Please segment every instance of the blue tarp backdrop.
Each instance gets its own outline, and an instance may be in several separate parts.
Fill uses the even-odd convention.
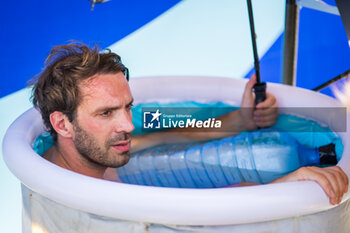
[[[65,43],[71,39],[80,40],[91,45],[95,42],[99,42],[101,47],[106,47],[135,31],[165,12],[181,1],[177,0],[152,0],[148,1],[134,0],[129,1],[115,0],[96,5],[94,10],[90,11],[90,5],[89,1],[73,0],[50,1],[36,0],[30,1],[20,0],[18,1],[7,1],[0,10],[1,50],[3,55],[1,59],[0,68],[2,72],[2,85],[0,85],[0,98],[25,87],[28,80],[41,71],[44,59],[48,54],[51,47],[55,45]],[[348,69],[350,54],[345,31],[339,16],[302,8],[300,16],[297,86],[308,88],[312,88],[341,73]],[[261,69],[262,79],[266,81],[279,82],[281,80],[283,37],[283,32],[265,54],[261,54]],[[329,4],[335,5],[334,0],[327,0]],[[331,94],[329,90],[324,90],[325,94]],[[250,76],[253,70],[246,75]]]
[[[90,10],[91,3],[86,0],[62,0],[56,1],[34,0],[29,1],[25,0],[19,0],[17,1],[7,1],[3,3],[0,12],[0,31],[1,35],[0,40],[2,55],[0,66],[2,79],[2,83],[0,86],[0,98],[25,87],[28,80],[35,75],[40,72],[43,66],[43,62],[52,47],[59,44],[63,44],[70,40],[79,40],[91,45],[96,42],[99,42],[102,48],[106,47],[135,31],[143,26],[179,2],[179,0],[150,0],[146,1],[138,0],[114,0],[96,5],[93,11]]]

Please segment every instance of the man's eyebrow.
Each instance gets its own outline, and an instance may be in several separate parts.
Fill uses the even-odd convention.
[[[98,113],[106,111],[111,111],[116,110],[122,108],[122,106],[107,106],[99,108],[94,111],[96,113]],[[134,101],[134,99],[130,99],[132,100],[125,106],[132,106]]]
[[[116,110],[122,108],[119,106],[113,106],[115,107],[111,106],[104,106],[106,107],[102,107],[95,110],[94,113],[98,113],[107,111],[111,111]]]

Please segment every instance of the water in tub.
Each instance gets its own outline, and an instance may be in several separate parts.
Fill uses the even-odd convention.
[[[194,188],[207,188],[222,187],[243,182],[267,183],[297,169],[302,166],[313,165],[325,166],[335,164],[340,158],[343,148],[340,138],[327,128],[315,122],[292,115],[280,115],[275,125],[270,128],[248,132],[243,132],[236,136],[205,142],[164,145],[157,146],[133,153],[128,164],[116,170],[122,182],[132,184],[169,187]],[[136,106],[133,110],[134,122],[136,134],[142,133],[141,126],[142,108],[149,107],[159,108],[159,104],[149,104]],[[54,144],[49,134],[40,135],[33,147],[41,155]],[[184,102],[181,106],[201,108],[210,106],[221,107],[222,111],[216,111],[217,116],[221,115],[232,109],[221,103],[202,104],[193,102]],[[312,126],[312,130],[305,131],[305,125]],[[286,127],[293,127],[293,132],[287,132]],[[175,104],[167,104],[167,107],[171,107]],[[295,128],[299,128],[304,130],[299,132]]]

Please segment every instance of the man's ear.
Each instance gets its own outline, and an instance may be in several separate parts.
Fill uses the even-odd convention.
[[[50,114],[50,121],[52,126],[57,133],[63,137],[72,137],[73,133],[73,126],[71,122],[69,120],[67,116],[63,113],[59,111],[56,111]]]

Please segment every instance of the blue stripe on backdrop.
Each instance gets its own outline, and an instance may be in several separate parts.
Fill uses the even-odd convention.
[[[342,73],[350,68],[350,51],[344,27],[339,16],[329,14],[305,8],[302,8],[300,15],[299,36],[298,53],[297,76],[297,86],[309,89],[315,88],[317,86]],[[263,81],[276,82],[280,82],[282,72],[282,60],[283,40],[284,34],[282,34],[260,60],[261,64],[261,76]],[[326,88],[320,92],[332,96],[334,96],[330,88]],[[253,68],[245,77],[250,77],[254,72]]]
[[[300,14],[299,43],[297,79],[297,86],[311,89],[342,73],[350,68],[350,49],[348,43],[346,34],[340,17],[308,9],[303,9]],[[331,90],[327,89],[321,92],[332,96]]]
[[[260,68],[261,78],[263,82],[271,82],[280,83],[281,81],[282,66],[283,50],[283,45],[284,33],[282,33],[277,39],[266,53],[261,57],[260,62]],[[247,75],[245,75],[246,78],[251,77],[255,72],[254,68],[249,71]]]
[[[90,10],[91,3],[86,0],[62,0],[56,1],[34,0],[17,0],[15,1],[6,1],[2,4],[0,12],[0,40],[2,56],[0,60],[1,79],[2,83],[0,86],[0,98],[26,86],[26,82],[36,74],[40,72],[45,58],[48,54],[51,47],[55,45],[61,44],[73,39],[82,41],[90,45],[95,42],[100,42],[100,47],[106,47],[112,44],[138,29],[169,9],[181,0],[150,0],[146,1],[140,0],[113,0],[100,4],[96,4],[93,11]]]

